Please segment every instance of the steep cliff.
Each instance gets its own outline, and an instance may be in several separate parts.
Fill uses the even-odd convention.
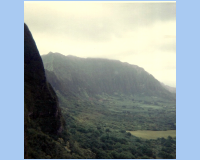
[[[31,133],[32,133],[33,129],[37,134],[37,131],[43,134],[51,135],[55,135],[59,134],[62,130],[64,121],[62,119],[61,111],[58,103],[58,99],[51,85],[47,82],[44,69],[42,60],[40,56],[35,42],[30,31],[29,30],[26,24],[24,24],[24,117],[24,124],[25,154],[25,158],[35,158],[29,156],[28,151],[29,153],[31,148],[29,143],[33,137]]]

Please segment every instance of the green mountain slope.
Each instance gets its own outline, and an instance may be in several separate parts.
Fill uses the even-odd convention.
[[[99,59],[94,59],[90,58],[86,59],[72,56],[65,56],[58,53],[50,53],[42,57],[47,78],[51,84],[58,96],[63,115],[67,123],[67,127],[71,136],[70,140],[72,141],[71,154],[76,154],[76,158],[84,158],[86,153],[90,158],[107,159],[129,159],[176,158],[176,138],[172,135],[168,134],[169,130],[175,132],[176,128],[176,113],[175,94],[171,93],[161,86],[161,83],[143,69],[137,66],[113,60]],[[129,133],[129,131],[153,131],[157,138],[148,140]],[[171,137],[165,138],[156,131],[162,131]]]
[[[135,65],[131,65],[127,63],[123,63],[119,61],[114,60],[100,59],[89,58],[85,59],[72,56],[65,56],[61,54],[57,53],[49,53],[49,54],[42,56],[44,66],[46,70],[48,78],[51,83],[57,79],[57,83],[53,83],[53,87],[68,96],[72,95],[81,96],[87,95],[91,97],[92,96],[98,94],[103,94],[105,93],[110,95],[117,94],[122,94],[136,96],[140,96],[161,97],[167,99],[175,99],[175,96],[168,91],[162,86],[158,80],[157,80],[150,74],[143,69]],[[50,78],[53,76],[55,78]]]

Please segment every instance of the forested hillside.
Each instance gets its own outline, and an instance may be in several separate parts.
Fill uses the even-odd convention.
[[[86,58],[80,58],[73,56],[67,56],[57,53],[50,53],[42,57],[47,78],[50,82],[55,90],[58,96],[63,115],[66,122],[66,126],[70,135],[69,143],[72,144],[71,151],[72,157],[77,158],[99,158],[103,159],[114,158],[144,159],[149,158],[176,158],[176,98],[175,94],[168,91],[161,85],[161,83],[143,69],[137,66],[114,60]],[[154,134],[154,139],[150,136]],[[139,136],[145,134],[147,136]]]

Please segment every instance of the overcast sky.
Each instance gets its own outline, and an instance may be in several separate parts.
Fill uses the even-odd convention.
[[[176,86],[176,2],[147,2],[149,3],[139,2],[95,2],[69,2],[64,1],[60,2],[28,2],[24,2],[24,21],[28,26],[32,34],[41,55],[51,52],[57,52],[66,55],[72,55],[87,58],[85,57],[105,58],[118,60],[139,66],[143,68],[157,79],[167,85],[174,87]]]

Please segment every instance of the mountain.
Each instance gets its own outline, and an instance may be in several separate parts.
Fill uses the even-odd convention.
[[[72,158],[81,159],[85,158],[108,159],[144,159],[167,158],[169,159],[176,158],[176,140],[175,135],[169,135],[168,131],[176,131],[176,95],[170,92],[163,87],[160,82],[142,68],[134,65],[113,60],[94,58],[80,58],[73,56],[67,56],[57,53],[50,53],[42,57],[47,79],[51,84],[58,96],[63,116],[65,119],[67,128],[71,137],[69,141]],[[151,131],[154,135],[158,134],[159,139],[144,139],[134,133],[131,135],[132,131],[142,131],[146,132]],[[156,131],[161,131],[167,134],[168,138],[160,138],[165,136]]]
[[[47,76],[47,78],[52,84],[54,89],[57,90],[67,97],[68,96],[81,97],[85,96],[88,97],[92,97],[99,94],[107,94],[109,95],[120,94],[136,96],[161,97],[167,99],[175,99],[175,96],[172,94],[161,85],[160,82],[142,68],[137,66],[115,60],[102,59],[96,58],[80,58],[73,56],[65,56],[61,54],[57,53],[50,53],[41,57],[43,61]]]
[[[172,93],[176,93],[176,88],[175,87],[171,87],[167,85],[166,85],[163,83],[160,84],[167,90]]]
[[[43,158],[45,158],[45,152],[44,145],[46,145],[45,141],[48,141],[43,139],[45,137],[49,139],[49,135],[57,135],[61,133],[64,127],[64,123],[59,105],[57,96],[50,83],[47,82],[44,68],[42,60],[40,56],[35,42],[30,31],[29,32],[28,26],[24,23],[24,142],[25,147],[24,158],[42,158],[39,155],[43,154]],[[39,148],[44,148],[39,151],[37,149]]]

